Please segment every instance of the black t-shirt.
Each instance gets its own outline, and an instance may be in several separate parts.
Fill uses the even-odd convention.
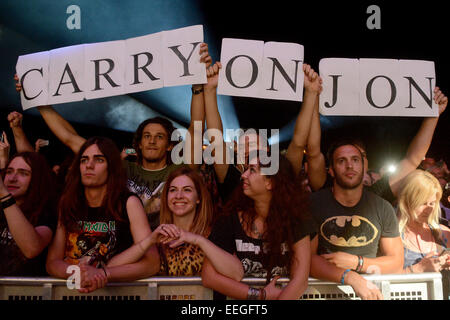
[[[224,183],[218,183],[218,188],[219,194],[224,204],[229,200],[234,190],[239,186],[241,177],[241,172],[234,166],[236,165],[229,165],[227,171],[225,178],[223,182]]]
[[[121,204],[124,209],[123,221],[114,219],[111,214],[108,213],[104,207],[88,207],[87,218],[78,222],[79,229],[75,231],[68,231],[66,235],[65,257],[65,261],[71,264],[78,264],[82,259],[92,266],[99,267],[104,266],[113,256],[127,249],[133,244],[133,240],[130,229],[130,224],[126,209],[126,203],[129,197],[134,195],[130,194],[128,197],[124,197]]]
[[[266,266],[263,265],[263,256],[264,244],[262,240],[249,237],[245,232],[239,220],[238,213],[230,215],[223,216],[218,219],[214,225],[211,233],[209,239],[219,247],[232,254],[236,253],[244,268],[244,277],[266,278],[267,274]],[[292,227],[294,243],[302,239],[308,235],[313,235],[317,232],[316,223],[312,220],[306,220],[306,222],[292,221]],[[271,278],[278,275],[285,277],[289,275],[289,270],[287,270],[287,256],[283,254],[283,257],[277,266],[271,270]],[[283,251],[288,250],[287,246],[283,243]]]
[[[0,257],[1,255],[0,272],[0,276],[29,276],[31,277],[46,276],[47,274],[45,267],[47,252],[47,247],[36,257],[31,259],[26,258],[14,240],[9,230],[6,218],[3,211],[0,208]],[[54,236],[57,222],[56,210],[52,207],[47,207],[39,216],[36,223],[35,222],[34,227],[43,226],[50,228]]]
[[[393,204],[396,199],[389,184],[389,175],[385,175],[375,183],[367,188],[371,191],[392,204]]]
[[[319,239],[318,254],[331,253],[339,251],[345,252],[370,258],[375,258],[377,255],[380,238],[383,237],[391,238],[399,236],[398,222],[393,207],[385,200],[371,192],[365,189],[359,202],[353,207],[346,207],[336,201],[330,188],[321,190],[312,194],[311,212],[319,227]]]

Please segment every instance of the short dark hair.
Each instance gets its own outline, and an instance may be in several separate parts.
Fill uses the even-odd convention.
[[[137,162],[142,164],[142,152],[139,147],[140,142],[141,142],[144,129],[147,125],[152,123],[159,124],[163,127],[166,132],[168,140],[169,146],[175,144],[171,139],[172,134],[175,130],[175,128],[172,123],[172,122],[165,118],[157,116],[157,117],[147,119],[140,124],[137,129],[134,135],[133,142],[133,148],[135,149],[137,157]],[[170,161],[170,157],[168,154],[167,161]]]
[[[360,140],[348,138],[344,138],[346,139],[341,139],[336,141],[332,144],[328,150],[327,155],[328,166],[332,168],[333,162],[333,157],[336,150],[341,147],[346,145],[350,145],[356,148],[361,155],[361,159],[363,160],[364,156],[363,152],[359,149],[363,148],[364,144],[359,144]]]

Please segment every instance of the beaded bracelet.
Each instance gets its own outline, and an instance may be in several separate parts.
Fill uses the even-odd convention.
[[[249,300],[258,300],[260,297],[260,290],[256,288],[252,287],[249,287],[247,298]]]

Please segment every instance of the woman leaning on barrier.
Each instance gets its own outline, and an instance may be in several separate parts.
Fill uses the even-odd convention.
[[[56,195],[54,181],[51,171],[44,157],[36,152],[23,152],[15,155],[2,169],[2,179],[0,179],[0,255],[1,259],[0,268],[0,276],[46,276],[45,265],[46,249],[51,240],[56,228]],[[7,161],[9,145],[7,141],[5,133],[3,133],[4,141],[0,143],[0,161],[3,165]]]
[[[211,229],[212,213],[212,205],[209,193],[200,175],[188,167],[183,167],[176,170],[169,175],[164,186],[161,198],[161,212],[150,218],[153,231],[151,235],[111,260],[108,266],[113,266],[118,263],[130,263],[139,259],[146,250],[153,245],[157,245],[161,260],[160,275],[175,276],[200,276],[205,256],[209,259],[214,266],[225,276],[240,280],[243,274],[242,269],[236,257],[221,249],[207,239]]]
[[[307,195],[295,177],[291,163],[282,155],[279,159],[279,170],[274,174],[264,175],[262,171],[263,167],[259,161],[250,160],[250,164],[242,176],[241,185],[236,189],[225,210],[225,215],[217,219],[210,236],[210,240],[231,254],[235,254],[240,261],[234,262],[244,269],[244,277],[265,278],[267,285],[263,288],[255,288],[219,273],[214,265],[210,263],[209,258],[205,259],[202,275],[203,285],[213,289],[227,296],[238,299],[299,299],[307,287],[310,267],[310,235],[316,234],[316,225],[308,215],[308,200]],[[283,288],[277,287],[276,280],[280,277],[290,277],[290,282]]]
[[[448,251],[448,241],[450,237],[450,229],[439,223],[440,209],[439,204],[442,194],[442,190],[438,180],[433,175],[426,171],[420,170],[416,170],[407,176],[399,195],[398,208],[399,226],[404,246],[404,273],[443,272],[443,278],[444,296],[448,298],[448,271],[450,268],[450,251]]]

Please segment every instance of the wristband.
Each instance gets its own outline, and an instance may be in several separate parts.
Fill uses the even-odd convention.
[[[358,256],[358,264],[356,268],[355,270],[354,268],[354,271],[359,272],[361,272],[364,262],[364,260],[362,256]]]
[[[8,200],[4,201],[1,202],[1,208],[4,209],[5,209],[15,204],[16,204],[16,199],[15,201],[14,197],[9,198]]]
[[[199,89],[194,89],[192,86],[191,88],[192,94],[196,95],[201,93],[204,90],[203,87]]]
[[[252,287],[249,287],[247,298],[247,300],[258,300],[260,297],[260,290],[256,288]]]
[[[344,282],[346,274],[352,270],[350,269],[346,269],[343,274],[341,278],[341,284],[343,285],[346,283]]]
[[[11,197],[13,195],[10,193],[5,196],[1,198],[0,197],[0,201],[1,201],[8,198],[9,197]]]

